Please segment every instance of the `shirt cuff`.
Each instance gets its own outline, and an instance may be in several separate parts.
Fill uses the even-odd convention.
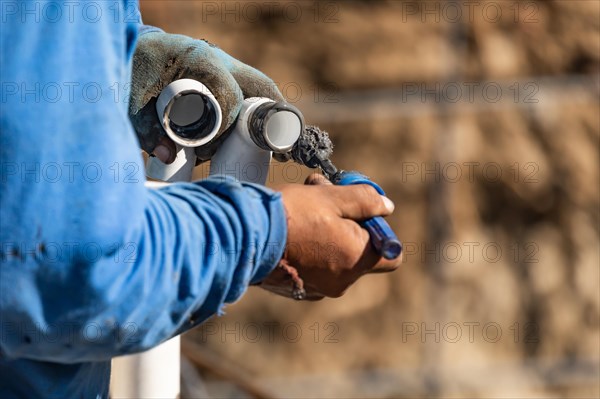
[[[159,32],[164,33],[164,31],[159,28],[153,26],[147,25],[140,25],[138,32],[138,35],[141,35],[152,32]]]

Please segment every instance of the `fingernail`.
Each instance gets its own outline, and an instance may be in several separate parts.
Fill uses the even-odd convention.
[[[394,211],[395,207],[394,203],[387,197],[386,196],[382,196],[383,202],[387,210],[391,213]]]
[[[167,147],[163,145],[160,145],[156,146],[153,153],[161,162],[166,163],[167,163],[170,158],[171,154],[171,152],[168,147]]]

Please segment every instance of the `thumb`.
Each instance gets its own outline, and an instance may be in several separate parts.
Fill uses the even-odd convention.
[[[171,164],[175,159],[177,151],[175,143],[168,137],[164,136],[160,138],[158,145],[154,149],[152,153],[155,156],[162,162],[166,164]]]
[[[395,207],[392,201],[388,198],[379,194],[371,185],[362,184],[347,186],[337,186],[336,202],[340,211],[342,217],[355,220],[365,220],[377,216],[386,216],[391,214]]]

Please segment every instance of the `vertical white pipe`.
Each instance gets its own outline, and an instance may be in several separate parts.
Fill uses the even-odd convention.
[[[154,398],[167,399],[174,399],[179,397],[180,391],[180,338],[178,336],[144,353],[115,358],[112,363],[110,394],[112,399],[150,399]]]

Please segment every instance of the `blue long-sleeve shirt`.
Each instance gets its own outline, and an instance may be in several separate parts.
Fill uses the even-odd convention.
[[[239,298],[250,283],[264,279],[281,257],[286,239],[286,220],[280,195],[264,188],[223,178],[178,184],[156,191],[145,189],[141,154],[127,114],[127,94],[132,56],[140,25],[137,1],[122,0],[97,2],[1,1],[0,196],[0,397],[26,397],[87,398],[107,396],[111,357],[146,350],[200,323],[227,303]]]

